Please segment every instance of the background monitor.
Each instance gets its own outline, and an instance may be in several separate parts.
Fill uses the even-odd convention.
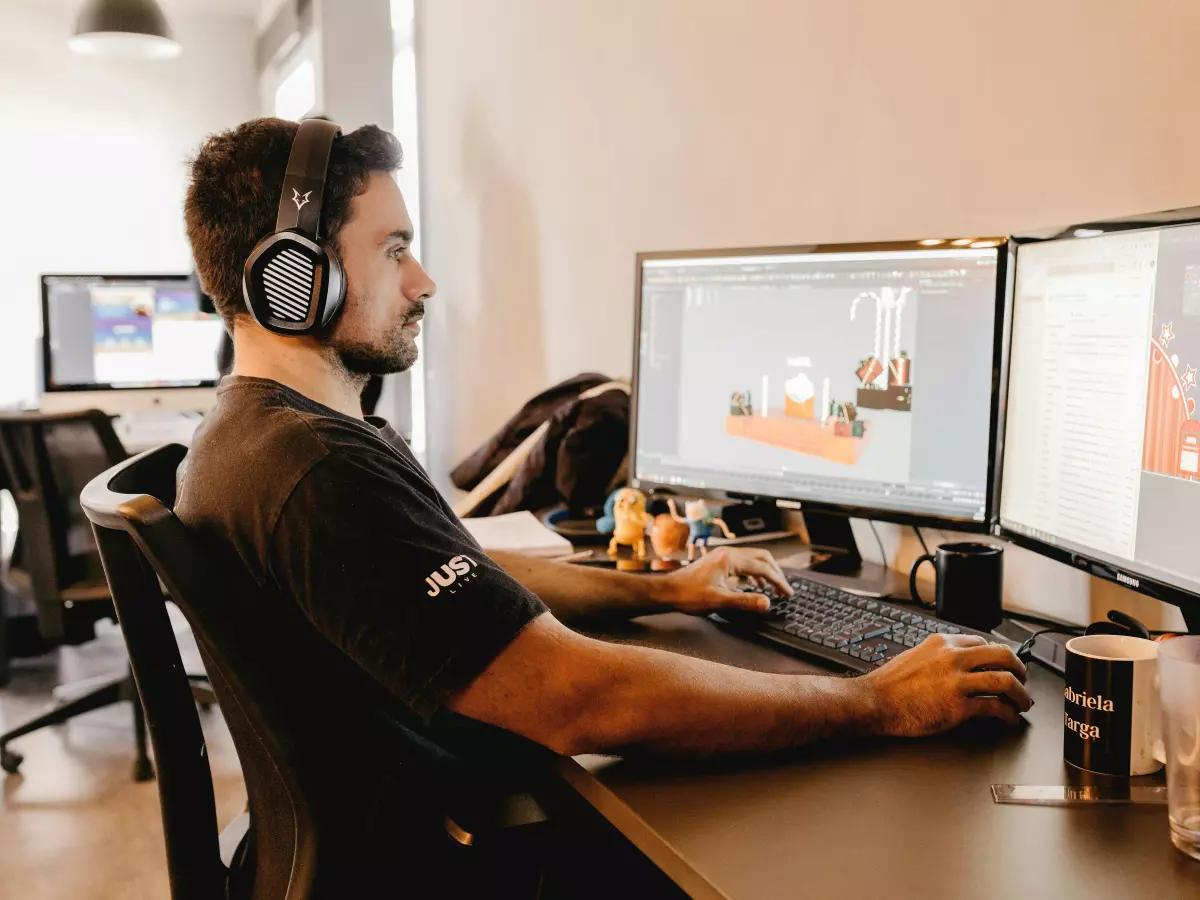
[[[211,406],[217,377],[217,353],[224,326],[217,315],[201,310],[199,290],[189,275],[45,275],[41,277],[43,329],[42,345],[43,383],[42,409],[55,410],[97,407],[114,413],[158,409],[205,409]]]
[[[1181,605],[1197,628],[1200,609],[1200,556],[1192,526],[1200,520],[1200,422],[1196,410],[1200,364],[1200,209],[1127,220],[1076,226],[1056,238],[1017,245],[1010,369],[1003,446],[1000,533],[1024,545],[1140,591]]]
[[[637,323],[631,471],[634,486],[710,496],[800,501],[809,510],[983,531],[991,522],[994,440],[1007,241],[994,238],[698,252],[640,254],[637,261]]]

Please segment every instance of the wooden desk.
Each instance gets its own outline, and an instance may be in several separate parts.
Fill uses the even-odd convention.
[[[1176,900],[1200,898],[1200,864],[1182,855],[1169,843],[1166,807],[1119,806],[1063,809],[995,805],[989,791],[991,783],[1062,784],[1071,776],[1062,759],[1062,680],[1036,665],[1029,681],[1036,702],[1024,727],[1010,729],[993,722],[967,726],[953,734],[919,741],[877,741],[812,749],[768,761],[705,764],[582,756],[559,763],[560,777],[692,897],[716,900],[877,897],[889,900],[1102,898]],[[811,664],[722,632],[706,620],[669,614],[643,618],[598,637],[648,645],[753,669],[780,672],[821,671]],[[1162,783],[1162,774],[1137,781]]]

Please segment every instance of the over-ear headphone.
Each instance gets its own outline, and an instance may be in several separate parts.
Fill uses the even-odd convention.
[[[346,285],[340,261],[322,242],[320,232],[323,196],[330,155],[334,141],[341,133],[341,127],[324,119],[306,119],[300,123],[294,138],[285,174],[274,231],[257,244],[245,264],[243,274],[243,291],[246,303],[255,320],[266,329],[281,335],[300,336],[311,334],[330,324],[343,304]]]

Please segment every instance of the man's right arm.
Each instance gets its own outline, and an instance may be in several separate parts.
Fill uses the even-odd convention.
[[[873,673],[859,678],[758,673],[648,648],[606,643],[572,632],[547,613],[531,621],[469,686],[452,696],[447,705],[458,713],[517,732],[562,754],[640,750],[686,755],[762,752],[784,749],[828,737],[879,734],[914,736],[943,731],[972,717],[989,716],[1012,722],[1033,703],[1024,687],[1025,669],[1008,648],[971,636],[934,636]]]

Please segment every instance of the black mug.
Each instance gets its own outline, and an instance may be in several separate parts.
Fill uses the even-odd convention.
[[[1003,550],[1001,546],[975,542],[963,542],[940,545],[934,554],[923,555],[913,565],[910,575],[910,591],[913,601],[920,602],[917,584],[917,572],[925,561],[934,562],[936,571],[936,614],[940,619],[986,632],[998,626],[1002,620],[1002,604],[1003,582],[1002,574]]]
[[[1067,641],[1064,698],[1064,759],[1079,768],[1114,776],[1147,775],[1162,768],[1161,725],[1157,663],[1159,645],[1150,640],[1125,635],[1090,634]]]

